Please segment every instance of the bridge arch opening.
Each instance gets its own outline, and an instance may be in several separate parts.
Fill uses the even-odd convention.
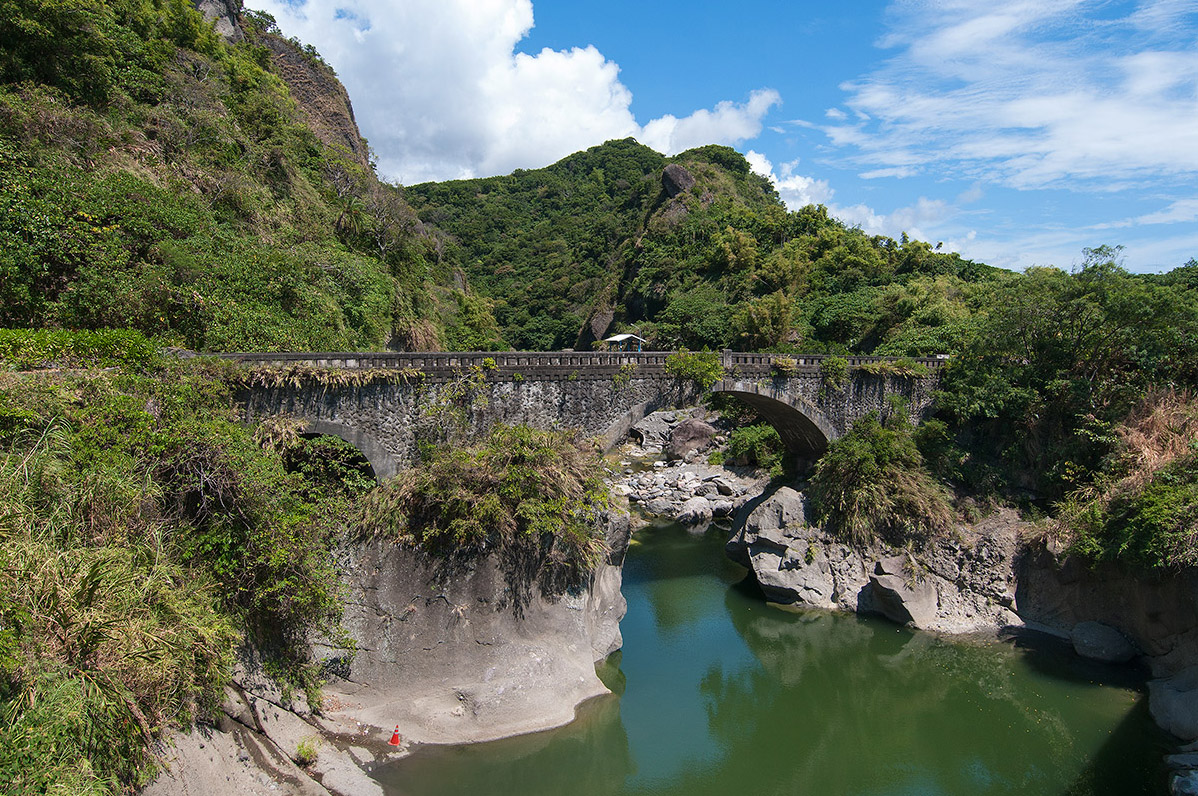
[[[284,459],[289,470],[307,468],[315,478],[321,479],[342,477],[354,481],[375,483],[394,474],[395,469],[390,458],[373,439],[353,428],[334,422],[318,420],[306,422],[299,436],[305,443]]]
[[[826,451],[831,440],[839,436],[830,422],[814,409],[803,410],[787,402],[751,391],[732,389],[715,389],[715,393],[732,397],[751,407],[765,421],[776,429],[788,451],[794,454],[811,459],[818,458]]]

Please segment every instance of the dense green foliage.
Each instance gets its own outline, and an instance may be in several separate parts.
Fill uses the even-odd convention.
[[[111,793],[142,780],[147,771],[146,745],[163,727],[211,713],[227,678],[235,645],[248,638],[266,655],[272,671],[299,687],[314,684],[306,640],[311,630],[329,630],[341,609],[328,550],[350,498],[364,487],[360,473],[293,436],[274,436],[265,447],[237,421],[224,368],[201,361],[149,363],[140,374],[124,370],[0,373],[0,789],[6,793],[77,792]]]
[[[125,327],[197,350],[349,350],[433,346],[458,322],[459,305],[435,286],[450,277],[438,264],[437,246],[393,187],[380,184],[364,163],[318,139],[274,69],[269,42],[303,60],[312,56],[251,25],[245,42],[226,44],[184,0],[24,0],[5,3],[0,19],[0,326]],[[494,321],[467,312],[472,330],[494,329]]]
[[[629,139],[613,142],[569,157],[545,169],[519,170],[507,176],[405,187],[404,196],[420,214],[421,219],[453,234],[446,256],[459,261],[472,283],[495,303],[495,313],[507,342],[516,349],[549,350],[572,346],[593,301],[611,290],[613,261],[618,250],[635,235],[647,204],[659,191],[657,177],[666,159]]]
[[[1180,568],[1198,566],[1198,445],[1198,405],[1191,394],[1171,392],[1152,392],[1115,429],[1116,444],[1108,466],[1095,481],[1072,492],[1059,508],[1057,528],[1070,542],[1073,550],[1099,560],[1120,561],[1144,569]]]
[[[703,390],[707,390],[723,377],[723,368],[720,354],[713,351],[691,351],[683,348],[670,354],[666,359],[664,367],[666,372],[680,379],[689,380]]]
[[[958,324],[970,314],[966,303],[976,284],[1001,277],[1001,272],[935,251],[925,243],[867,235],[830,218],[821,206],[786,212],[769,182],[751,172],[743,156],[726,147],[707,146],[666,159],[631,140],[608,142],[548,167],[501,177],[408,187],[404,193],[422,219],[453,235],[446,251],[492,301],[506,340],[517,348],[587,346],[610,326],[636,332],[657,347],[762,349],[805,352],[882,350],[911,356],[944,352],[959,338]],[[661,179],[666,164],[683,168],[695,184],[671,197]]]
[[[986,292],[968,323],[959,354],[948,369],[939,403],[946,421],[964,432],[961,437],[972,458],[963,475],[970,488],[982,488],[988,483],[1054,500],[1092,479],[1112,450],[1115,427],[1150,390],[1194,386],[1198,381],[1198,292],[1159,285],[1154,279],[1127,274],[1110,260],[1116,252],[1106,248],[1089,252],[1091,262],[1073,275],[1054,269],[1033,269]]]
[[[135,330],[108,329],[96,331],[69,332],[62,330],[0,329],[0,364],[25,370],[49,367],[110,367],[122,365],[133,368],[144,368],[157,361],[159,347]]]
[[[554,592],[580,585],[606,552],[599,520],[607,499],[597,455],[585,453],[577,440],[567,433],[536,431],[526,426],[497,426],[484,444],[471,446],[445,445],[433,450],[424,465],[407,477],[388,482],[370,494],[361,513],[362,533],[401,539],[448,558],[472,557],[495,551],[510,568],[507,573],[514,586],[537,584],[544,590]]]
[[[726,449],[727,458],[736,463],[756,466],[771,472],[775,476],[782,474],[785,451],[781,438],[773,425],[759,424],[738,427],[731,432]]]
[[[862,419],[841,439],[833,441],[816,466],[809,488],[818,520],[850,544],[863,545],[880,538],[893,544],[922,543],[935,536],[952,533],[954,513],[944,488],[927,472],[908,423],[902,413],[893,413],[884,424],[876,414]]]

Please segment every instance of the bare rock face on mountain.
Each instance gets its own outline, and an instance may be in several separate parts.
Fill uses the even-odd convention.
[[[665,167],[662,177],[662,185],[668,196],[672,198],[688,190],[695,185],[695,179],[686,168],[677,164],[671,164]]]
[[[206,18],[215,22],[216,31],[228,41],[236,42],[241,40],[244,35],[237,21],[238,11],[236,0],[194,0],[194,5]]]
[[[318,59],[315,55],[305,52],[290,41],[278,35],[265,35],[259,40],[270,50],[273,70],[286,82],[313,132],[324,144],[346,150],[358,164],[368,169],[368,149],[357,126],[348,93],[331,68]]]

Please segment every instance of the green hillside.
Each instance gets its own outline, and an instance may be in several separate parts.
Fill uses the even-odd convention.
[[[446,271],[440,268],[434,242],[393,188],[376,180],[350,117],[339,134],[317,135],[311,108],[299,106],[284,76],[295,72],[344,94],[331,70],[312,50],[280,38],[265,15],[247,14],[243,41],[228,43],[188,3],[177,0],[7,0],[0,14],[0,326],[85,328],[129,327],[170,343],[199,350],[436,348],[458,314]]]
[[[608,142],[543,169],[518,171],[511,176],[411,186],[403,192],[421,218],[453,236],[449,250],[479,291],[490,299],[506,340],[516,348],[547,349],[589,345],[598,337],[615,330],[632,330],[664,349],[678,346],[816,352],[839,351],[923,354],[947,351],[973,285],[1012,275],[935,250],[921,242],[870,236],[830,218],[821,206],[788,213],[767,180],[752,173],[744,156],[724,146],[706,146],[667,159],[630,139]]]

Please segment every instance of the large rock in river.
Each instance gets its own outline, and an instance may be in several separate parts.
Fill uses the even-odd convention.
[[[883,614],[897,621],[933,631],[962,632],[996,629],[1020,621],[1010,609],[1015,593],[1014,566],[1017,518],[1002,512],[955,538],[935,540],[912,557],[880,544],[856,550],[810,522],[805,495],[785,486],[766,498],[745,518],[726,547],[730,557],[749,568],[769,600],[781,603]]]
[[[673,460],[682,459],[692,452],[702,450],[710,446],[718,432],[713,426],[699,419],[691,418],[678,423],[670,432],[669,440],[664,450],[667,460]]]

